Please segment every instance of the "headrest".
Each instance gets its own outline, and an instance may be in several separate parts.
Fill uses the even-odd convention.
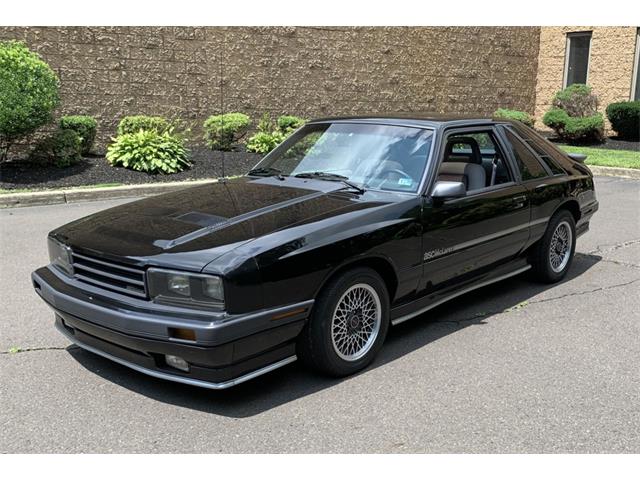
[[[478,143],[473,137],[456,136],[448,138],[445,150],[445,162],[454,162],[473,163],[482,165],[482,159],[480,149]],[[454,145],[458,145],[459,144],[468,145],[472,152],[468,154],[465,152],[457,152],[452,155]]]

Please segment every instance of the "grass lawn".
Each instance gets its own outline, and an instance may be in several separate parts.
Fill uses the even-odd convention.
[[[618,150],[613,150],[578,146],[558,145],[558,147],[567,152],[574,153],[587,154],[586,165],[592,165],[614,167],[640,169],[640,151]]]

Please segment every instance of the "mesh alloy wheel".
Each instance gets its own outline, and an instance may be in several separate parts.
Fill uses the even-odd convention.
[[[552,235],[549,250],[549,260],[551,268],[555,273],[560,273],[567,265],[571,256],[572,242],[572,230],[567,221],[562,221],[557,226]]]
[[[359,283],[348,288],[340,298],[334,311],[331,323],[331,336],[333,348],[338,356],[345,361],[356,361],[366,355],[373,345],[380,330],[382,311],[380,298],[374,288],[367,284]]]

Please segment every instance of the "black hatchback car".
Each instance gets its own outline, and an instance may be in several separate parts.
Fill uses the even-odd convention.
[[[55,311],[56,327],[76,345],[154,377],[215,389],[230,387],[298,359],[330,375],[347,376],[367,366],[381,348],[390,325],[401,323],[461,294],[529,270],[542,282],[557,282],[565,276],[571,264],[577,237],[588,230],[590,219],[598,207],[591,173],[582,163],[583,157],[567,155],[524,125],[502,120],[393,115],[362,118],[336,118],[311,121],[292,135],[245,176],[137,201],[98,213],[56,229],[48,237],[51,263],[32,274],[34,289]]]

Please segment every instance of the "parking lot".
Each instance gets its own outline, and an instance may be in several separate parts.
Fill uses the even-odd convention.
[[[601,208],[592,221],[591,231],[578,240],[577,255],[568,279],[554,286],[532,283],[526,274],[470,293],[391,330],[387,342],[375,363],[361,374],[342,380],[328,379],[308,372],[296,363],[228,391],[209,391],[150,378],[73,346],[53,328],[53,314],[32,290],[29,273],[47,262],[46,233],[60,224],[128,200],[0,210],[0,425],[0,452],[150,452],[330,452],[334,453],[399,452],[497,453],[558,452],[640,452],[640,181],[598,176],[596,186]]]

